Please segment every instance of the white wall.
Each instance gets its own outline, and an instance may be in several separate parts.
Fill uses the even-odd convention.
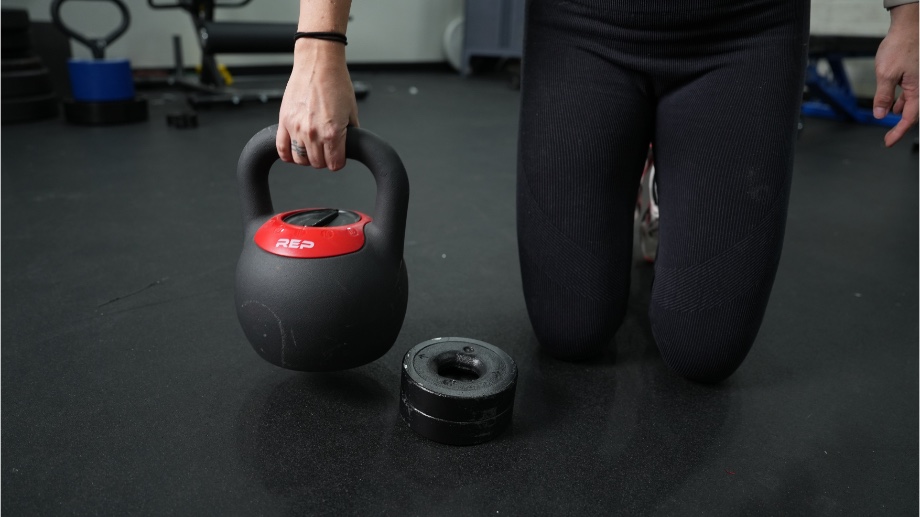
[[[888,11],[883,8],[881,0],[812,0],[811,19],[811,30],[812,34],[833,35],[848,35],[881,36],[886,35],[890,19]]]
[[[462,0],[353,0],[351,21],[349,25],[347,55],[348,61],[354,63],[436,62],[444,60],[442,37],[447,24],[462,13]],[[146,0],[124,0],[131,12],[133,22],[127,33],[108,50],[107,58],[130,58],[134,67],[169,67],[173,63],[171,35],[178,34],[182,37],[186,65],[197,63],[200,57],[190,16],[180,10],[153,10],[148,7]],[[101,37],[118,23],[118,9],[103,2],[74,1],[63,4],[61,17],[76,30]],[[245,8],[217,10],[217,20],[280,22],[296,23],[299,6],[298,0],[254,0]],[[18,7],[28,9],[33,20],[50,21],[50,0],[3,0],[2,7]],[[220,56],[220,61],[229,64],[283,64],[291,62],[291,55],[254,55]],[[79,44],[73,44],[74,57],[90,57],[89,51]],[[158,0],[165,4],[171,0]]]

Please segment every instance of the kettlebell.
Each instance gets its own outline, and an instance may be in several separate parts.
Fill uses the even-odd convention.
[[[307,208],[275,214],[267,180],[271,166],[278,158],[276,143],[277,124],[254,135],[243,150],[238,163],[238,181],[242,205],[244,242],[236,273],[235,303],[239,322],[250,344],[263,359],[282,368],[303,371],[336,371],[364,365],[384,355],[396,341],[404,319],[408,297],[408,281],[403,252],[409,192],[407,173],[397,153],[383,140],[367,130],[349,127],[346,134],[346,157],[365,164],[374,176],[377,188],[374,217],[355,211],[326,208]]]

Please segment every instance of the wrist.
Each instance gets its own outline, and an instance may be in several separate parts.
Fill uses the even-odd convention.
[[[892,28],[904,26],[912,26],[916,29],[918,22],[918,13],[920,13],[917,2],[913,2],[900,5],[893,7],[889,10],[891,22],[890,27]]]
[[[298,38],[294,44],[294,58],[295,64],[306,62],[335,63],[345,63],[345,45],[339,42],[312,38]]]

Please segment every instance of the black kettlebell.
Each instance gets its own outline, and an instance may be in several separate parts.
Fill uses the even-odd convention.
[[[401,328],[407,306],[408,282],[403,252],[409,190],[406,171],[397,153],[385,142],[371,132],[357,128],[348,128],[346,138],[346,157],[367,165],[375,179],[377,188],[374,218],[358,212],[334,209],[304,209],[274,214],[268,183],[269,170],[278,157],[276,146],[277,124],[258,132],[243,149],[238,166],[238,179],[241,196],[245,240],[237,267],[235,302],[240,324],[251,345],[261,357],[280,367],[303,371],[333,371],[357,367],[377,359],[392,347]]]

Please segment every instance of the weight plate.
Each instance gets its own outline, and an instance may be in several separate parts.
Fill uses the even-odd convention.
[[[33,70],[41,68],[43,64],[40,58],[33,56],[29,57],[8,59],[3,59],[0,62],[0,69],[3,73],[27,70]]]
[[[5,55],[7,51],[19,51],[23,50],[28,51],[31,47],[31,38],[30,31],[26,30],[3,30],[0,33],[0,44]]]
[[[28,11],[24,9],[19,9],[5,8],[0,10],[0,28],[2,32],[11,31],[26,31],[29,27],[29,18]]]
[[[148,105],[146,99],[137,98],[123,101],[89,102],[78,102],[71,99],[64,100],[64,114],[68,122],[81,125],[105,125],[131,123],[145,121],[148,117]]]
[[[0,93],[3,99],[19,97],[33,96],[41,94],[51,93],[53,89],[50,77],[49,72],[46,68],[42,67],[35,70],[30,70],[11,72],[3,72],[0,76]]]
[[[493,417],[507,409],[513,402],[517,371],[513,360],[499,348],[484,342],[467,338],[449,337],[430,340],[415,346],[405,356],[403,362],[403,397],[410,404],[424,413],[433,417],[453,421],[475,421]]]
[[[15,99],[3,99],[0,114],[0,118],[3,124],[30,121],[54,117],[58,115],[58,100],[56,96],[52,94],[38,96],[14,98]]]
[[[517,369],[512,359],[499,348],[484,342],[467,338],[451,337],[433,339],[415,346],[404,356],[401,389],[401,413],[411,428],[431,439],[445,443],[479,443],[497,435],[509,421],[516,387]]]
[[[181,112],[172,112],[167,114],[167,126],[174,127],[179,129],[194,128],[198,127],[198,120],[196,112],[186,111]]]
[[[433,418],[420,412],[409,404],[402,403],[400,407],[401,415],[411,429],[420,435],[434,441],[450,445],[473,445],[486,442],[500,435],[511,421],[513,411],[512,407],[494,417],[480,421],[468,422],[455,422]]]
[[[0,56],[3,60],[12,59],[19,59],[26,58],[31,56],[31,49],[27,48],[20,49],[10,48],[4,46],[0,48]]]

